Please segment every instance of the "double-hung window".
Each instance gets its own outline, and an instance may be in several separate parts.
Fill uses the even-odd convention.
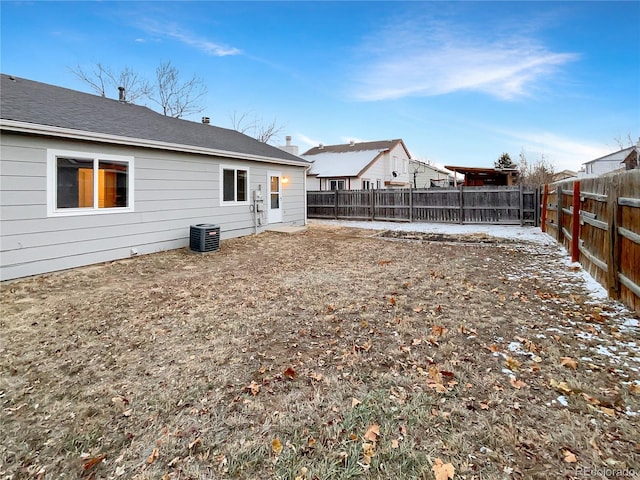
[[[345,180],[341,179],[336,180],[332,179],[330,181],[329,179],[329,184],[330,190],[344,190],[345,188]]]
[[[249,199],[249,171],[250,170],[221,165],[222,204],[243,203],[247,203]]]
[[[76,215],[129,212],[133,211],[133,157],[55,150],[48,150],[48,215],[53,216]]]

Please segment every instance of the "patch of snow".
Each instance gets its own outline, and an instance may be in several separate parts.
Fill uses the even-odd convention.
[[[586,341],[592,340],[595,338],[593,334],[586,332],[578,332],[580,333],[576,334],[576,337],[583,340],[588,340]]]
[[[467,225],[436,223],[422,223],[418,222],[412,223],[388,222],[375,221],[369,222],[358,221],[326,220],[310,219],[309,224],[330,225],[377,230],[407,231],[425,233],[446,234],[450,235],[485,234],[499,238],[525,241],[542,245],[556,245],[555,239],[543,232],[539,227],[524,227],[509,225]]]
[[[624,321],[620,326],[621,330],[629,331],[632,330],[638,329],[640,325],[640,323],[638,319],[630,318],[628,318],[624,320]]]
[[[507,346],[508,350],[514,353],[522,354],[526,354],[527,353],[522,350],[522,344],[519,342],[512,342]]]

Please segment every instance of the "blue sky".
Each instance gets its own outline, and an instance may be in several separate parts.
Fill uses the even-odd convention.
[[[444,165],[489,166],[505,151],[517,162],[521,150],[532,163],[542,155],[559,169],[579,169],[582,163],[619,149],[616,139],[639,139],[640,122],[640,2],[164,2],[11,2],[1,1],[1,72],[83,91],[91,91],[69,69],[78,66],[89,69],[98,62],[117,70],[129,67],[151,79],[158,63],[170,60],[186,78],[197,74],[208,86],[203,112],[190,118],[197,121],[206,114],[216,126],[231,127],[231,115],[246,113],[285,126],[275,144],[284,144],[284,135],[291,135],[302,152],[314,145],[403,138],[413,157]]]

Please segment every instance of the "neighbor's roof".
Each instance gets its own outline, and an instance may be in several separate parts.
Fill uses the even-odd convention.
[[[278,148],[258,141],[237,131],[162,115],[149,108],[17,77],[1,74],[0,93],[0,124],[3,129],[101,141],[197,153],[308,166],[307,161]]]
[[[617,162],[622,163],[629,154],[632,151],[638,147],[636,146],[631,146],[613,153],[606,155],[584,163],[584,165],[590,164],[596,162],[602,161],[613,162]]]
[[[453,166],[446,165],[445,168],[452,171],[467,174],[477,174],[484,175],[488,174],[505,173],[513,173],[518,174],[519,172],[518,168],[505,168],[501,169],[480,167],[475,167]]]
[[[309,175],[315,175],[319,177],[339,177],[358,176],[385,152],[389,151],[400,144],[407,154],[408,158],[412,158],[401,139],[394,140],[378,141],[331,145],[324,145],[315,147],[302,154],[303,158],[313,162]]]

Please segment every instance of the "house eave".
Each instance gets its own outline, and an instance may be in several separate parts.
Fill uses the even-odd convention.
[[[272,157],[268,157],[245,153],[227,151],[203,147],[138,138],[92,132],[47,125],[43,125],[6,119],[0,119],[0,130],[18,133],[64,138],[96,142],[165,150],[245,160],[250,160],[267,163],[305,167],[309,166],[304,160],[296,161]]]

